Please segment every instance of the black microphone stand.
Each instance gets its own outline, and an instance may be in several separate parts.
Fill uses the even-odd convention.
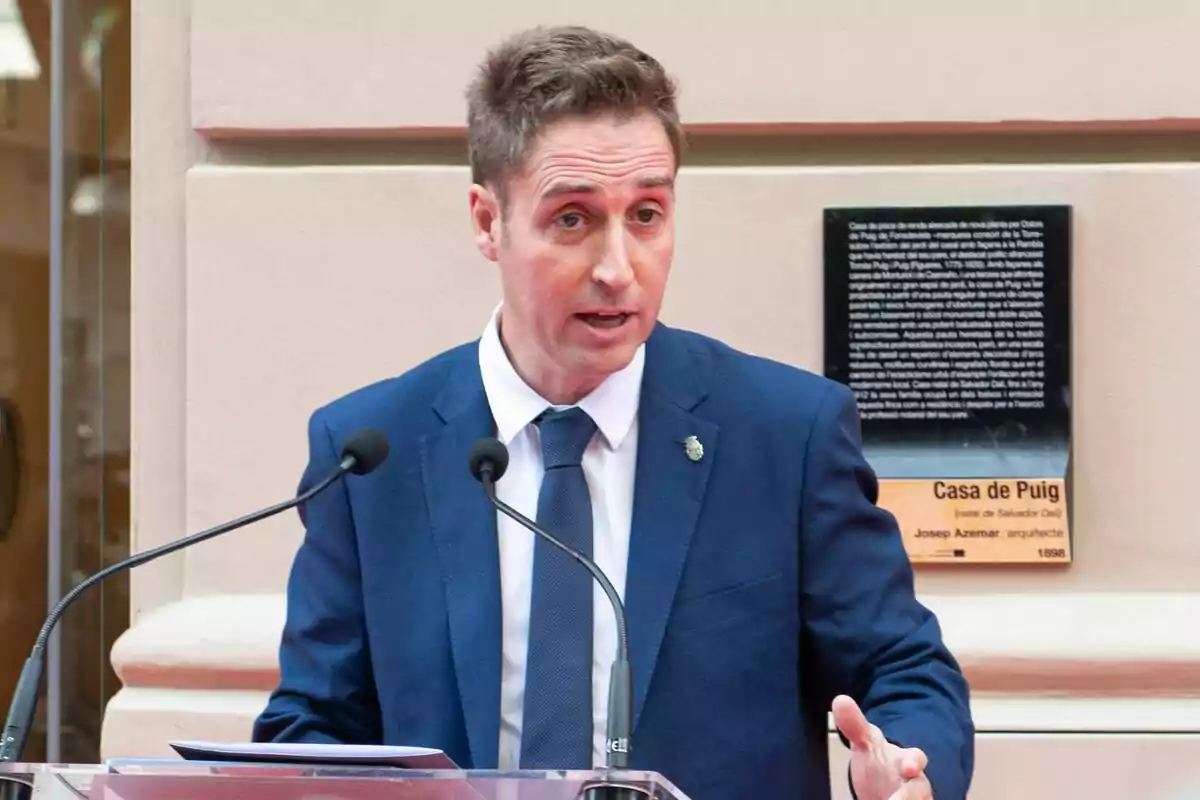
[[[586,568],[601,586],[612,605],[617,627],[617,654],[611,670],[606,737],[606,765],[609,770],[616,771],[628,770],[632,746],[633,697],[633,675],[628,656],[628,639],[626,615],[622,601],[608,578],[590,558],[543,530],[530,520],[497,497],[495,486],[496,465],[490,460],[485,458],[479,465],[479,477],[488,499],[500,511],[565,552]],[[580,795],[587,800],[632,800],[650,795],[644,790],[635,786],[606,782],[585,786]]]
[[[295,497],[238,519],[143,552],[103,569],[80,582],[57,603],[48,616],[23,667],[6,721],[0,736],[0,763],[19,762],[30,731],[38,702],[44,668],[45,652],[51,633],[64,612],[88,589],[112,575],[132,568],[246,525],[268,518],[307,501],[358,465],[359,457],[353,454],[344,456],[338,467],[313,487]],[[25,783],[0,774],[0,800],[25,800],[32,789]]]

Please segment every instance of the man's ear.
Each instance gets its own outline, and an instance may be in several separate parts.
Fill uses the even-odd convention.
[[[493,262],[497,260],[502,227],[500,204],[493,190],[478,184],[473,184],[469,191],[469,208],[477,246],[484,257]]]

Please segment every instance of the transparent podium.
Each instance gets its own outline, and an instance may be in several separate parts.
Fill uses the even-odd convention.
[[[413,770],[400,768],[166,760],[114,760],[102,765],[0,764],[0,800],[232,800],[494,800],[572,800],[590,798],[619,798],[623,800],[689,800],[662,775],[653,772],[600,770],[588,771],[514,772],[437,770]]]

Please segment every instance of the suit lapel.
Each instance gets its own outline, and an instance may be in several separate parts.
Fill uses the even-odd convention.
[[[468,468],[468,454],[478,438],[494,435],[494,424],[479,373],[475,347],[467,350],[472,358],[464,359],[433,406],[447,424],[423,439],[421,463],[432,531],[445,581],[450,641],[474,769],[493,768],[497,764],[500,709],[501,609],[499,557],[495,512]]]
[[[646,363],[639,412],[639,436],[629,560],[625,597],[629,620],[630,656],[634,672],[635,722],[639,720],[700,511],[717,445],[718,425],[692,412],[705,396],[704,379],[707,365],[699,355],[688,351],[680,336],[660,324],[647,342]],[[696,461],[688,457],[685,441],[693,435],[703,447],[703,456]]]

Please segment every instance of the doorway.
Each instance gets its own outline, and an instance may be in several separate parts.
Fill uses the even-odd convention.
[[[25,658],[52,603],[83,578],[129,554],[129,324],[130,0],[0,0],[0,704],[5,710]],[[100,727],[105,704],[118,687],[108,661],[112,644],[129,623],[128,584],[118,576],[84,595],[60,621],[34,726],[22,760],[86,763],[98,760]]]

